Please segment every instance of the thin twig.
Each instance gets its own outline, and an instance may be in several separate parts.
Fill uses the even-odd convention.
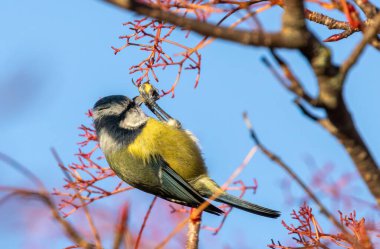
[[[355,64],[362,53],[367,44],[372,40],[372,38],[376,36],[379,30],[380,26],[380,13],[374,17],[373,21],[373,25],[368,28],[364,33],[364,35],[362,39],[358,45],[356,47],[353,52],[349,57],[342,65],[340,69],[340,73],[342,77],[342,81],[343,81],[351,67]]]
[[[321,213],[325,215],[336,227],[345,232],[345,228],[342,225],[329,211],[322,203],[312,191],[302,180],[291,168],[290,166],[283,162],[283,160],[264,146],[259,139],[253,129],[253,127],[248,117],[247,113],[244,113],[243,116],[244,121],[250,133],[251,137],[260,150],[269,158],[287,172],[289,176],[293,178],[297,183],[307,194],[317,205],[320,209]]]
[[[127,224],[128,222],[128,204],[125,204],[122,208],[120,214],[120,215],[118,218],[118,222],[116,225],[115,234],[114,238],[113,249],[119,249],[128,232]]]
[[[234,180],[243,170],[248,164],[256,153],[258,148],[257,146],[253,146],[248,153],[241,164],[235,170],[228,179],[222,186],[221,189],[224,190],[228,188],[228,187]],[[190,219],[190,217],[188,217],[177,224],[177,225],[173,230],[156,248],[157,249],[161,249],[179,232],[180,232]],[[192,211],[192,215],[196,216],[201,214],[203,210],[209,206],[211,201],[212,201],[219,197],[223,192],[224,191],[219,191],[221,192],[214,193],[209,199],[208,197],[208,201],[203,202],[200,206]]]
[[[18,171],[33,182],[42,189],[44,189],[45,188],[41,180],[32,172],[26,167],[21,164],[11,157],[1,152],[0,153],[0,161],[2,161],[6,163]]]
[[[79,199],[81,203],[87,219],[89,223],[90,227],[95,239],[95,246],[100,249],[102,248],[102,244],[100,236],[98,231],[95,225],[88,208],[86,204],[85,206],[85,201],[77,188],[74,188],[76,192],[76,194]],[[69,182],[73,183],[73,179],[72,178],[65,169],[63,161],[62,161],[57,152],[54,148],[51,148],[51,151],[59,166]]]
[[[345,30],[349,30],[351,31],[352,29],[349,23],[348,22],[340,21],[337,20],[333,18],[317,12],[308,10],[309,9],[305,9],[305,18],[306,18],[311,21],[325,26],[329,29],[336,29]]]
[[[88,249],[93,248],[92,244],[86,241],[75,229],[72,225],[61,217],[55,205],[48,192],[44,186],[41,180],[24,166],[5,154],[0,153],[0,159],[10,165],[28,178],[34,182],[40,187],[40,191],[35,191],[31,190],[0,186],[0,191],[5,191],[10,193],[1,199],[0,202],[1,203],[5,201],[14,196],[36,197],[44,203],[50,210],[54,218],[63,228],[66,233],[70,239],[78,245],[84,248]]]
[[[354,1],[360,8],[365,14],[367,18],[372,19],[379,11],[379,9],[373,4],[368,0],[354,0]]]
[[[264,57],[262,59],[263,62],[281,84],[285,88],[293,93],[300,98],[304,100],[308,103],[313,106],[318,106],[317,100],[311,97],[304,89],[300,81],[295,75],[285,61],[276,53],[274,49],[270,49],[270,51],[273,57],[282,70],[285,77],[285,78],[280,75],[275,68],[270,62],[269,60]]]
[[[49,195],[47,191],[43,190],[37,191],[30,190],[6,187],[0,187],[0,191],[5,191],[10,192],[14,195],[25,197],[33,197],[38,199],[48,207],[52,213],[53,217],[63,228],[68,237],[75,243],[82,248],[89,249],[94,249],[93,245],[86,241],[76,230],[71,224],[61,217],[53,201]]]
[[[135,247],[133,248],[138,249],[142,235],[148,219],[152,210],[153,207],[157,199],[157,196],[155,196],[152,201],[146,213],[141,227],[139,231],[135,246]]]
[[[299,98],[298,98],[294,100],[294,102],[305,116],[306,116],[312,120],[316,122],[318,122],[322,119],[318,117],[309,111],[303,104]]]

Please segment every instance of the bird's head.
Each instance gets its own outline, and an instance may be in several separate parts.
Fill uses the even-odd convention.
[[[122,95],[113,95],[102,98],[96,102],[93,108],[93,117],[95,125],[96,130],[98,131],[102,128],[119,127],[125,129],[130,129],[132,130],[140,127],[145,124],[148,118],[139,105],[127,97]]]

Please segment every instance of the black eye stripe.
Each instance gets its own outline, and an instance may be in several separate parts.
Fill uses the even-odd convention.
[[[102,106],[104,107],[100,107],[96,108],[99,112],[100,111],[110,108],[112,106]]]
[[[131,102],[126,102],[128,103],[116,103],[109,105],[110,104],[106,105],[102,105],[95,108],[96,111],[102,111],[113,107],[120,106],[126,109],[126,110],[131,108],[135,107],[135,103]],[[127,106],[124,105],[127,104]]]

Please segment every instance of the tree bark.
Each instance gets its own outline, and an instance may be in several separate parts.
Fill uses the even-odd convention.
[[[320,120],[321,125],[334,136],[335,136],[344,147],[355,164],[358,171],[365,182],[369,190],[375,198],[379,206],[380,204],[380,170],[365,143],[358,132],[350,113],[347,108],[342,97],[340,97],[337,108],[330,110],[327,109],[328,120]]]
[[[201,219],[202,213],[196,211],[194,212],[195,209],[192,208],[190,212],[190,218],[188,228],[187,238],[186,249],[198,249],[199,237],[200,230],[201,224]]]

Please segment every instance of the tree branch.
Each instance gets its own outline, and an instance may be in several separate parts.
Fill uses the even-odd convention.
[[[371,19],[372,18],[379,12],[379,9],[368,0],[354,0],[354,1],[360,8],[363,11],[367,18]]]
[[[319,104],[317,100],[312,97],[307,93],[299,80],[294,74],[286,62],[276,53],[274,49],[271,49],[270,51],[273,57],[276,61],[279,66],[280,66],[286,79],[282,78],[280,75],[276,70],[272,64],[265,58],[262,59],[263,62],[269,69],[283,86],[288,90],[293,93],[299,98],[305,101],[309,104],[313,106],[319,106]],[[290,83],[290,84],[285,80],[287,79]]]
[[[54,219],[61,225],[64,231],[71,240],[75,243],[82,248],[87,249],[92,249],[96,247],[84,239],[74,227],[69,222],[62,218],[54,202],[40,179],[35,175],[29,169],[12,158],[0,152],[0,160],[3,161],[24,175],[31,180],[39,187],[39,191],[37,191],[26,189],[22,189],[7,187],[0,186],[0,191],[10,192],[6,196],[0,199],[0,204],[14,196],[29,197],[37,198],[39,200],[50,209]]]
[[[347,74],[350,69],[357,61],[361,55],[365,48],[368,43],[376,36],[379,31],[380,27],[380,13],[375,16],[373,20],[373,24],[364,32],[364,35],[361,41],[356,47],[353,52],[349,57],[342,65],[340,69],[340,73],[342,77],[342,81],[344,80]]]
[[[186,249],[196,249],[198,248],[199,240],[199,235],[201,224],[201,219],[202,213],[200,212],[196,212],[194,208],[192,208],[190,212],[190,219],[189,221],[187,238]]]
[[[295,34],[290,35],[286,33],[279,32],[275,33],[267,33],[260,31],[247,31],[245,30],[222,27],[197,20],[177,15],[169,11],[163,10],[157,7],[150,6],[136,2],[135,0],[104,0],[107,2],[122,8],[131,10],[137,13],[153,18],[169,22],[175,25],[198,33],[205,36],[219,38],[247,45],[270,47],[292,48],[296,48],[303,45],[305,40]]]
[[[295,102],[295,103],[299,108],[302,113],[306,116],[312,120],[316,122],[319,122],[321,119],[315,115],[310,112],[301,102],[300,99],[296,98],[294,102]]]
[[[368,188],[377,201],[378,205],[380,205],[380,171],[377,164],[359,133],[347,108],[342,96],[338,95],[338,107],[332,110],[327,109],[328,120],[320,123],[323,127],[338,139],[350,156],[356,166],[357,169]]]
[[[373,19],[376,15],[376,14],[380,12],[380,10],[373,4],[368,0],[354,0],[354,1],[359,7],[363,12],[367,18],[367,21],[365,22],[367,26],[370,26],[373,21]],[[380,50],[380,39],[377,37],[376,36],[374,40],[373,38],[370,42],[370,43],[375,49]]]
[[[284,0],[283,28],[282,31],[275,33],[265,33],[261,31],[248,31],[221,27],[211,24],[177,15],[171,12],[154,7],[138,3],[134,0],[106,0],[106,1],[122,8],[131,10],[137,13],[169,22],[173,24],[196,32],[202,35],[216,37],[243,44],[257,46],[263,46],[271,48],[277,47],[298,49],[310,64],[316,76],[319,88],[319,93],[317,99],[318,107],[322,107],[326,112],[327,116],[324,122],[319,122],[330,134],[334,135],[343,146],[350,156],[370,191],[376,199],[380,206],[380,171],[375,161],[356,128],[351,116],[344,101],[342,91],[344,84],[345,76],[357,58],[363,48],[359,47],[354,52],[353,59],[346,63],[341,69],[332,62],[330,49],[320,42],[312,32],[307,29],[305,22],[305,12],[303,0]],[[357,0],[357,3],[362,5],[362,10],[366,4],[366,13],[372,14],[374,8],[369,6],[367,1]],[[377,29],[371,29],[365,37],[370,36]],[[328,127],[324,125],[327,121],[330,125]],[[368,41],[366,40],[362,42],[365,45]],[[371,12],[368,8],[372,8]]]
[[[25,197],[31,197],[36,198],[39,200],[49,208],[51,212],[53,217],[62,227],[69,239],[71,239],[75,244],[81,248],[88,249],[92,249],[96,248],[95,246],[85,240],[77,231],[71,224],[61,217],[53,201],[46,190],[36,191],[24,189],[17,189],[7,188],[1,187],[0,191],[5,190],[10,192],[14,195]]]
[[[262,144],[257,136],[249,119],[248,120],[248,115],[244,112],[243,117],[244,121],[250,133],[250,135],[254,142],[265,155],[283,169],[305,192],[315,203],[319,208],[322,214],[323,214],[338,228],[342,231],[346,232],[345,228],[342,225],[329,211],[318,198],[301,178],[293,171],[291,167],[284,162],[279,156],[275,154]]]
[[[95,240],[95,246],[97,249],[101,249],[102,248],[102,244],[101,240],[100,235],[97,229],[90,213],[87,205],[85,205],[85,202],[82,196],[79,191],[79,189],[75,188],[75,192],[81,203],[83,207],[84,212],[89,224],[91,230],[94,236]],[[70,183],[74,182],[72,177],[68,174],[68,172],[64,170],[64,164],[57,152],[54,148],[51,148],[51,151],[59,166],[66,178]]]
[[[326,26],[329,30],[330,29],[351,30],[352,29],[349,23],[347,22],[339,21],[335,19],[318,12],[307,10],[309,9],[305,9],[305,17],[309,20],[316,23]]]
[[[323,127],[338,139],[352,159],[356,167],[379,206],[380,204],[380,171],[378,166],[357,130],[357,129],[344,101],[342,93],[345,77],[341,72],[340,68],[336,66],[332,63],[330,49],[323,45],[310,31],[306,30],[309,35],[305,35],[308,39],[305,46],[300,48],[301,52],[311,65],[318,81],[319,91],[318,101],[325,110],[327,114],[327,119],[323,122],[319,122]],[[366,44],[378,29],[378,18],[376,15],[376,23],[365,37],[361,44],[353,54],[360,54],[361,47]],[[342,70],[345,75],[350,67],[348,62]],[[301,4],[293,4],[294,8],[302,8]],[[304,2],[301,0],[287,0],[290,2]],[[298,15],[295,15],[291,18],[297,18]],[[330,125],[325,126],[326,122]]]
[[[284,32],[288,32],[290,30],[294,32],[294,31],[301,32],[305,32],[307,31],[305,19],[304,5],[303,0],[284,0],[284,15],[283,13],[282,23]]]
[[[129,217],[128,216],[128,206],[126,203],[122,208],[120,214],[120,215],[118,218],[118,223],[117,221],[115,232],[113,244],[112,248],[115,249],[119,249],[123,241],[125,240],[128,233],[128,225],[127,225]]]
[[[167,243],[181,230],[192,217],[196,217],[200,216],[203,211],[210,205],[210,202],[214,201],[219,196],[223,193],[234,180],[244,169],[248,164],[257,151],[258,150],[257,146],[253,146],[250,150],[246,156],[243,161],[234,171],[227,180],[220,188],[224,191],[216,192],[199,206],[196,208],[192,209],[191,216],[183,220],[179,223],[177,225],[169,235],[156,247],[154,248],[159,249],[160,249],[164,248]]]

